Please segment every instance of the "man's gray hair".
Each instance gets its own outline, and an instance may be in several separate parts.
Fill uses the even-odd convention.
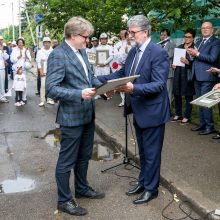
[[[65,24],[64,29],[65,38],[67,39],[71,38],[71,35],[75,35],[87,33],[90,35],[92,35],[94,31],[94,29],[91,23],[87,20],[81,17],[77,16],[75,17],[71,17],[73,18],[69,19],[67,23]]]
[[[149,32],[149,36],[151,33],[151,27],[149,19],[146,16],[142,15],[136,15],[132,17],[128,20],[127,25],[128,27],[135,26],[140,28],[140,30],[148,30]]]

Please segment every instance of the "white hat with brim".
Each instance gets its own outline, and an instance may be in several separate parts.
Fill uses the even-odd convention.
[[[44,37],[43,40],[43,42],[51,42],[51,39],[48,37]]]
[[[102,33],[100,36],[100,39],[104,38],[108,38],[108,35],[106,33]]]

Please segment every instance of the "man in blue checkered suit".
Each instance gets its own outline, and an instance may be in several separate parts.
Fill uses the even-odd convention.
[[[48,67],[46,79],[46,96],[59,101],[56,123],[60,124],[61,136],[61,146],[56,168],[56,179],[58,191],[58,209],[72,215],[85,215],[87,210],[78,206],[74,200],[69,185],[69,181],[71,170],[74,169],[75,179],[75,197],[78,198],[84,197],[94,199],[99,199],[105,197],[104,193],[96,191],[89,186],[87,179],[87,174],[88,166],[92,153],[94,134],[94,121],[95,115],[94,111],[95,105],[93,98],[96,92],[95,87],[101,84],[99,80],[94,75],[90,67],[85,50],[86,44],[94,30],[90,22],[80,17],[73,17],[66,23],[64,28],[65,36],[65,42],[60,46],[55,48],[48,58]]]

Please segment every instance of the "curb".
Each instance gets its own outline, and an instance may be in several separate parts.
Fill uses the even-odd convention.
[[[197,191],[194,189],[187,183],[181,180],[173,173],[171,171],[164,168],[161,168],[162,172],[161,173],[161,179],[160,181],[163,186],[168,189],[171,193],[175,192],[182,201],[186,201],[189,202],[192,209],[201,216],[205,216],[212,211],[218,208],[219,209],[220,208],[220,204],[217,204],[203,196],[201,192]],[[96,117],[96,132],[100,135],[101,135],[103,139],[113,147],[119,149],[124,153],[125,150],[124,145],[125,141],[124,138],[123,138],[113,131],[103,123],[100,119]],[[210,214],[208,218],[205,219],[212,220],[220,220],[220,216],[214,215],[215,214]],[[133,157],[135,157],[135,159],[138,163],[139,164],[139,159],[132,151],[128,149],[128,154]]]

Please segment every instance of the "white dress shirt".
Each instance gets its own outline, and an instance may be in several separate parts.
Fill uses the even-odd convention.
[[[77,50],[73,47],[66,41],[65,41],[71,48],[76,55],[80,61],[82,65],[87,78],[88,80],[88,69],[86,65],[80,52],[78,51],[80,50]]]

